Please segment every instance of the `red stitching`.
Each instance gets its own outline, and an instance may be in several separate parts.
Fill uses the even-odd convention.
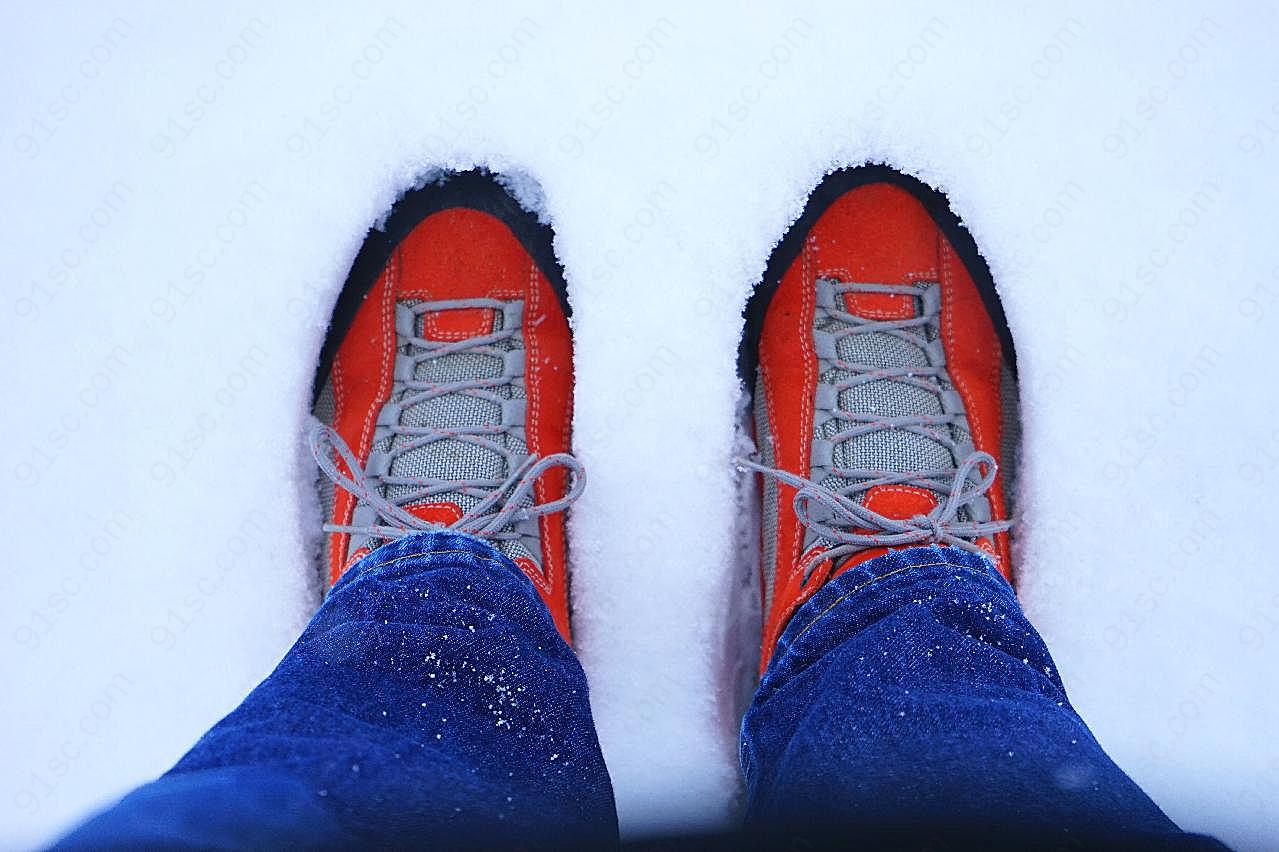
[[[533,442],[538,434],[540,400],[539,383],[533,380],[532,371],[537,369],[538,353],[535,317],[539,316],[540,306],[537,268],[531,257],[527,259],[527,292],[523,322],[525,351],[525,388],[528,401],[526,424],[526,441],[531,451],[541,454],[543,448],[539,445],[534,447]],[[539,519],[539,538],[543,540],[542,567],[545,577],[544,584],[533,577],[535,585],[546,590],[548,594],[554,589],[558,567],[555,563],[553,549],[544,546],[550,535],[548,516],[542,515]],[[546,502],[545,481],[540,478],[534,484],[535,502]]]
[[[816,275],[813,255],[818,249],[815,239],[811,238],[805,244],[801,262],[801,320],[804,324],[804,333],[800,335],[802,359],[804,368],[804,388],[812,391],[802,396],[800,446],[800,470],[796,473],[807,478],[811,473],[811,434],[815,405],[816,381],[816,356],[813,329],[815,318],[815,295]],[[802,541],[797,519],[794,519],[795,539],[792,549],[792,561],[789,574],[792,579],[798,576],[800,553]],[[793,503],[786,503],[791,510],[793,515]]]
[[[338,427],[343,421],[346,401],[346,388],[344,376],[344,360],[341,356],[341,346],[336,353],[331,374],[334,391],[334,428]],[[349,533],[330,533],[330,556],[327,568],[329,583],[334,583],[339,575],[344,561],[341,554],[345,552],[348,543]],[[353,497],[344,489],[336,489],[334,504],[329,522],[336,524],[347,524],[354,510]]]
[[[955,287],[952,276],[948,247],[939,231],[938,236],[942,265],[942,274],[943,304],[942,308],[943,336],[948,353],[957,347],[954,329],[954,309],[953,304]],[[949,353],[947,359],[948,366],[947,373],[963,399],[969,430],[977,447],[984,450],[987,446],[980,422],[969,415],[974,411],[972,393],[963,377],[949,369]]]
[[[517,288],[512,289],[496,289],[486,292],[486,297],[496,299],[518,299],[524,296],[524,290]],[[418,298],[430,301],[438,299],[438,295],[428,289],[416,288],[399,293],[403,300]]]
[[[874,486],[873,491],[877,493],[882,493],[884,492],[902,494],[913,496],[930,495],[936,502],[936,497],[930,490],[916,486],[898,485],[884,485]]]
[[[844,267],[825,267],[823,271],[817,273],[817,277],[824,278],[833,278],[843,283],[857,283],[856,278],[850,270]],[[867,319],[886,320],[893,320],[900,319],[898,312],[879,309],[871,309],[859,308],[857,315]],[[916,283],[920,281],[935,281],[938,273],[934,270],[929,272],[915,272],[905,273],[904,277],[908,283]],[[886,295],[898,295],[896,294],[882,294]],[[899,294],[905,296],[910,294]]]
[[[452,331],[441,331],[438,324],[442,311],[428,311],[423,314],[424,331],[430,331],[432,340],[459,341],[475,336],[463,329]],[[460,310],[480,310],[494,313],[496,309],[490,308],[478,307],[474,308],[465,308]]]
[[[382,357],[378,388],[375,404],[369,408],[365,415],[365,423],[362,430],[357,459],[365,460],[371,444],[371,438],[378,411],[386,404],[391,390],[393,369],[389,372],[385,371],[386,354],[395,350],[394,307],[395,303],[394,294],[395,284],[401,253],[397,250],[388,263],[386,271],[386,285],[382,299],[380,318]]]
[[[992,449],[986,441],[980,420],[972,415],[974,408],[971,391],[961,375],[949,369],[950,359],[949,352],[955,348],[953,295],[955,289],[951,273],[950,247],[940,230],[937,234],[942,271],[941,275],[943,340],[947,350],[947,373],[964,402],[966,422],[975,447],[979,449],[989,451],[999,460],[997,447]],[[992,554],[998,570],[1000,561],[998,554]],[[993,375],[997,387],[998,362]]]

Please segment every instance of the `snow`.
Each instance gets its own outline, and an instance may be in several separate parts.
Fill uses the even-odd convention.
[[[1273,339],[1279,332],[1279,267],[1272,214],[1279,178],[1279,72],[1269,40],[1279,21],[1265,4],[1145,4],[987,10],[814,4],[573,9],[556,5],[367,4],[339,15],[230,2],[199,10],[123,0],[109,7],[26,3],[10,12],[2,79],[3,254],[11,266],[0,311],[0,355],[6,369],[0,497],[11,537],[0,582],[5,686],[0,846],[34,846],[166,767],[277,662],[319,601],[306,550],[314,519],[300,437],[309,384],[330,305],[364,234],[404,188],[436,169],[484,163],[512,172],[519,193],[553,220],[574,303],[578,385],[575,442],[591,481],[571,520],[576,633],[626,833],[721,823],[740,805],[736,749],[740,674],[752,670],[750,513],[730,470],[739,413],[734,361],[744,300],[776,241],[826,168],[884,160],[945,189],[989,259],[1020,349],[1025,423],[1019,556],[1021,600],[1049,643],[1076,705],[1113,757],[1182,825],[1255,850],[1279,844],[1279,590],[1268,543],[1279,459]]]

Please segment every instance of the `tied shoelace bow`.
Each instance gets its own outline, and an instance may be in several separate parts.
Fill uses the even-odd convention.
[[[335,483],[375,510],[380,522],[365,526],[324,524],[324,532],[360,533],[378,539],[392,539],[416,531],[448,529],[490,539],[517,539],[521,534],[510,527],[521,521],[560,511],[578,499],[584,487],[584,467],[572,456],[563,452],[545,456],[530,455],[473,507],[452,523],[446,525],[429,522],[411,513],[405,506],[436,494],[459,491],[459,484],[410,478],[396,478],[383,484],[421,484],[421,490],[394,502],[383,496],[378,487],[370,482],[350,448],[334,429],[313,418],[309,432],[311,450],[321,471]],[[537,480],[551,467],[562,467],[570,471],[572,484],[564,496],[544,503],[532,503],[532,493]],[[337,465],[338,457],[352,474],[348,477]],[[530,505],[520,505],[529,499]]]
[[[838,543],[834,547],[814,555],[803,565],[802,574],[806,583],[817,566],[828,561],[832,567],[842,558],[870,547],[888,547],[919,544],[939,544],[952,546],[980,554],[987,554],[973,540],[1008,530],[1013,524],[1009,521],[959,521],[958,516],[961,510],[983,497],[996,478],[997,462],[988,452],[975,451],[953,471],[935,471],[928,473],[882,474],[874,478],[861,480],[836,491],[787,471],[765,466],[749,459],[738,459],[739,468],[760,473],[796,489],[793,505],[798,521],[815,534]],[[948,493],[946,499],[927,514],[904,519],[890,518],[855,501],[854,496],[879,485],[908,484],[927,487]],[[952,478],[945,486],[937,477],[952,473]],[[858,471],[837,471],[838,474],[865,473]]]
[[[850,483],[834,489],[781,469],[766,466],[750,459],[739,459],[739,466],[796,488],[793,506],[799,522],[816,534],[837,544],[809,558],[801,571],[806,583],[817,566],[828,562],[832,570],[842,558],[865,548],[926,544],[947,545],[986,555],[974,540],[1011,529],[1012,521],[960,521],[960,513],[983,497],[995,481],[998,465],[992,454],[971,449],[957,467],[900,473],[878,470],[833,468],[831,474]],[[834,304],[825,311],[844,328],[832,333],[833,343],[852,335],[877,334],[889,335],[926,352],[930,343],[926,330],[941,307],[926,297],[926,284],[901,285],[831,281]],[[963,414],[924,414],[887,417],[874,413],[834,409],[831,415],[848,426],[831,437],[840,442],[882,431],[901,429],[944,446],[956,460],[963,451],[949,429],[965,421]],[[855,363],[836,356],[832,358],[835,368],[851,376],[833,383],[836,394],[872,382],[889,380],[939,395],[947,390],[940,384],[946,368],[940,364],[895,366]],[[945,496],[932,511],[905,519],[888,517],[863,505],[854,498],[877,486],[902,484],[921,487]],[[916,317],[889,320],[868,318],[839,309],[840,297],[847,292],[920,298],[924,306]]]

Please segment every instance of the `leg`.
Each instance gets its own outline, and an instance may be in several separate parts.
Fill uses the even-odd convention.
[[[930,547],[896,551],[864,563],[826,584],[789,622],[743,724],[742,759],[748,781],[750,820],[765,825],[848,824],[871,830],[931,829],[1042,832],[1044,838],[1178,835],[1180,831],[1108,757],[1070,705],[1047,648],[1021,612],[1011,588],[984,557],[959,549]]]
[[[1023,616],[1012,591],[1010,486],[1000,466],[1016,443],[1017,398],[1012,343],[992,278],[970,237],[936,191],[884,166],[834,172],[815,189],[799,219],[779,244],[747,309],[741,364],[753,397],[758,457],[742,463],[762,475],[763,682],[743,725],[742,755],[754,824],[792,831],[854,823],[858,839],[873,830],[949,840],[972,830],[987,844],[992,830],[1030,832],[1037,844],[1119,834],[1185,840],[1174,824],[1108,759],[1069,704],[1047,649]]]
[[[445,176],[402,197],[381,229],[370,233],[338,298],[316,376],[310,443],[320,470],[323,576],[336,584],[311,625],[273,674],[165,776],[67,838],[66,845],[149,845],[149,841],[204,846],[342,845],[429,840],[434,847],[616,841],[616,818],[610,785],[591,720],[584,674],[569,646],[567,537],[562,512],[582,492],[584,471],[570,453],[572,365],[566,286],[553,250],[551,229],[518,204],[494,176],[475,171]]]
[[[284,841],[305,847],[419,841],[440,845],[589,842],[615,844],[617,829],[611,787],[591,719],[584,673],[534,587],[517,566],[491,546],[473,537],[452,533],[415,533],[378,549],[342,577],[304,633],[274,672],[167,773],[65,838],[62,847],[117,845],[271,846]]]

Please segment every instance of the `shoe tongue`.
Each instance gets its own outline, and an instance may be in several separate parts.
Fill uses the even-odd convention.
[[[950,449],[938,440],[905,429],[882,429],[841,440],[840,433],[853,427],[833,417],[819,426],[821,436],[833,442],[832,460],[837,468],[903,473],[952,468],[958,463]],[[943,414],[942,400],[936,392],[904,380],[888,378],[865,382],[839,392],[837,405],[841,410],[890,417],[919,415],[936,416]],[[835,345],[838,358],[849,363],[893,368],[930,367],[928,357],[921,346],[884,331],[842,336]],[[914,296],[863,292],[844,293],[844,304],[849,313],[872,320],[910,319],[918,315],[920,301]],[[932,490],[913,486],[881,486],[859,495],[862,500],[873,498],[885,508],[874,510],[893,518],[912,517],[934,507],[942,495]],[[821,377],[823,381],[835,382],[853,378],[851,373],[833,368]],[[851,484],[851,480],[830,476],[822,484],[836,488]],[[925,495],[931,499],[931,504],[919,510]]]
[[[907,520],[918,515],[926,515],[940,504],[938,495],[930,489],[919,487],[899,485],[891,486],[876,486],[864,492],[862,503],[864,507],[888,518],[896,520]]]
[[[485,481],[485,485],[466,494],[462,490],[439,493],[419,502],[403,505],[408,512],[430,523],[447,526],[478,505],[489,490],[489,483],[503,481],[510,474],[506,454],[469,440],[445,437],[396,455],[388,470],[392,476],[416,479],[466,482]],[[414,310],[415,301],[397,303],[397,325],[402,339],[409,334],[432,342],[449,343],[490,334],[503,329],[504,312],[484,307],[462,307],[445,310]],[[441,429],[478,426],[501,427],[503,423],[502,403],[465,392],[443,394],[402,408],[400,425]],[[414,380],[439,385],[481,379],[501,379],[507,367],[502,353],[522,346],[519,335],[491,344],[489,353],[468,349],[418,361],[413,367]],[[519,457],[528,451],[521,435],[506,430],[484,437]],[[497,540],[497,547],[512,558],[525,558],[538,565],[540,560],[519,538]],[[514,382],[486,389],[488,393],[502,399],[518,399],[524,396],[522,384]],[[386,486],[386,497],[393,501],[417,490],[417,486]],[[382,448],[385,453],[415,441],[415,436],[395,435]],[[421,353],[401,348],[396,359],[407,359]]]
[[[473,481],[478,479],[501,480],[507,475],[506,460],[500,452],[467,440],[444,438],[398,454],[390,465],[390,475],[418,479]],[[475,426],[499,426],[503,420],[500,403],[463,392],[444,394],[403,408],[399,422],[405,426],[441,428]],[[415,316],[412,302],[397,304],[398,324],[408,324],[416,336],[438,342],[452,342],[501,330],[501,312],[480,308],[428,311]],[[442,384],[479,379],[497,379],[503,374],[504,360],[498,355],[466,350],[420,361],[413,366],[416,381]],[[479,502],[480,498],[460,491],[437,494],[420,503],[404,506],[414,514],[436,523],[437,515],[451,523]],[[386,496],[392,500],[417,490],[412,486],[388,486]],[[391,440],[388,451],[413,442],[414,436],[398,435]],[[410,353],[400,351],[399,358],[411,357]]]
[[[844,309],[849,313],[866,319],[883,320],[898,320],[914,318],[917,314],[916,297],[904,294],[861,292],[848,292],[843,294]]]
[[[437,502],[435,503],[420,503],[405,507],[410,514],[431,524],[443,526],[448,526],[458,521],[462,516],[462,509],[454,503],[448,502]]]
[[[446,343],[487,335],[499,330],[501,325],[501,318],[497,309],[481,307],[471,307],[427,312],[423,314],[419,321],[419,337],[435,342]]]

